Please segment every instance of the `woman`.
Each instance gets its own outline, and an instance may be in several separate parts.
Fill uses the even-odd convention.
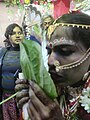
[[[19,61],[20,56],[19,47],[19,43],[22,42],[23,38],[23,32],[21,27],[17,24],[13,23],[14,24],[10,24],[6,29],[5,34],[6,40],[4,41],[5,43],[5,47],[3,47],[0,51],[0,61],[1,59],[0,68],[0,78],[1,76],[0,83],[0,92],[1,90],[0,94],[2,93],[2,95],[0,95],[1,98],[0,97],[1,101],[2,101],[6,99],[12,95],[13,94],[14,94],[15,81],[17,76],[16,76],[17,71],[21,70],[20,69],[20,59]],[[2,113],[1,112],[0,114],[2,114],[2,117],[1,119],[6,120],[18,120],[20,116],[19,117],[19,112],[16,106],[16,102],[14,98],[2,104]]]
[[[47,30],[47,29],[49,26],[54,20],[54,18],[50,15],[46,15],[48,16],[43,17],[41,27],[42,27],[42,31]]]
[[[87,15],[82,13],[69,13],[71,14],[66,14],[54,21],[52,25],[50,25],[47,32],[47,36],[49,41],[47,47],[49,51],[48,63],[49,67],[49,72],[56,86],[58,95],[57,100],[54,101],[49,98],[48,97],[44,92],[44,91],[40,89],[38,85],[31,81],[28,84],[23,81],[19,79],[16,82],[16,90],[22,90],[17,95],[18,105],[21,106],[26,102],[28,103],[28,113],[31,119],[32,120],[90,120],[90,16]],[[28,85],[29,87],[29,96],[25,94],[28,92],[23,92],[23,88],[27,87]],[[28,102],[27,98],[31,99]]]

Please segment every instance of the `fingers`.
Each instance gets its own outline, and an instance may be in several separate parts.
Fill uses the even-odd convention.
[[[32,102],[35,106],[37,110],[42,111],[43,105],[41,102],[36,96],[32,89],[29,89],[29,95]]]
[[[24,97],[17,102],[17,106],[20,108],[22,108],[25,103],[27,103],[30,98],[28,97]]]
[[[37,113],[42,117],[40,118],[45,118],[43,117],[48,118],[49,114],[50,111],[48,107],[46,106],[37,98],[32,89],[29,89],[30,103],[28,103],[33,105],[35,110],[39,112]]]
[[[27,108],[29,116],[30,116],[31,120],[41,120],[41,119],[40,115],[39,115],[37,110],[35,108],[32,102],[31,101],[30,99],[28,103],[28,108]]]
[[[56,102],[51,102],[53,103],[47,106],[43,105],[43,103],[41,103],[41,101],[37,98],[32,89],[29,90],[30,94],[29,92],[30,96],[30,101],[28,103],[28,112],[31,119],[32,120],[64,120],[59,106]]]
[[[23,84],[27,83],[27,80],[21,79],[16,78],[18,79],[15,81],[15,84]]]
[[[29,88],[28,90],[29,87],[26,81],[25,81],[21,79],[17,79],[16,82],[15,91],[18,92],[16,96],[17,103],[19,108],[22,108],[23,104],[26,104],[24,103],[28,102],[29,98]]]
[[[28,90],[24,89],[26,90],[23,90],[17,93],[16,97],[17,101],[17,102],[24,97],[29,97],[29,93]]]
[[[50,101],[52,104],[52,101],[43,91],[37,84],[32,81],[29,82],[30,86],[36,95],[44,105],[46,105],[50,104]],[[29,93],[30,93],[30,92],[29,91]]]
[[[16,83],[15,90],[16,92],[21,90],[24,89],[28,89],[28,85],[27,81],[26,81],[22,79],[18,79],[14,82]]]
[[[24,103],[28,102],[29,98],[30,100],[29,96],[29,93],[27,89],[23,90],[17,93],[16,97],[17,103],[19,108],[22,108],[23,104],[26,104]]]
[[[29,93],[30,101],[27,103],[29,104],[28,109],[29,114],[32,118],[32,120],[40,120],[38,119],[42,120],[46,120],[52,117],[50,115],[54,116],[55,109],[59,107],[60,106],[56,103],[58,102],[53,101],[46,96],[46,95],[40,87],[32,81],[30,81]],[[60,113],[60,110],[59,111]]]
[[[15,87],[15,91],[18,92],[16,91],[21,91],[23,89],[28,89],[29,88],[28,84],[17,84]]]

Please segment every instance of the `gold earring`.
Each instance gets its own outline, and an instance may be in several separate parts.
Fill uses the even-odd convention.
[[[84,74],[84,76],[82,80],[84,81],[87,80],[90,74],[90,71],[88,71],[88,72]]]
[[[60,62],[57,60],[54,61],[54,65],[56,68],[55,67],[57,73],[58,71],[59,73],[60,66]]]

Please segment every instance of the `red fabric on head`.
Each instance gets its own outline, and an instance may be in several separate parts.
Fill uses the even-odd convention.
[[[54,18],[56,19],[64,14],[68,13],[69,11],[70,5],[70,1],[72,0],[58,0],[55,2],[53,2],[54,6]]]

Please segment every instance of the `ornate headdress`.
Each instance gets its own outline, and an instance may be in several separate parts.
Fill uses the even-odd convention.
[[[49,26],[47,33],[47,35],[50,41],[51,36],[55,29],[59,26],[66,26],[70,27],[70,26],[79,28],[79,27],[88,29],[89,27],[90,29],[90,25],[77,24],[67,23],[54,23],[57,21],[55,20],[52,25]]]
[[[56,45],[61,42],[61,44],[63,40],[65,43],[65,41],[62,36],[60,39],[61,40],[55,39],[53,40],[55,41],[50,41],[51,39],[51,37],[53,33],[58,26],[62,26],[63,28],[63,26],[70,27],[74,27],[82,29],[89,29],[90,32],[90,25],[86,23],[87,24],[83,24],[82,21],[80,25],[80,23],[73,23],[73,21],[70,23],[66,22],[70,19],[68,19],[68,15],[65,16],[66,18],[67,19],[63,22],[62,23],[63,19],[65,19],[64,17],[61,17],[61,19],[58,18],[58,19],[54,21],[52,25],[50,25],[47,31],[48,41],[49,39],[49,44],[53,47],[55,45]],[[75,62],[68,64],[64,65],[60,65],[59,61],[56,61],[54,65],[55,65],[57,73],[58,71],[59,73],[59,70],[63,69],[67,70],[65,69],[70,69],[76,67],[80,65],[90,57],[90,46],[88,49],[82,57],[82,58]],[[72,20],[71,18],[70,21]],[[60,22],[58,21],[61,20]],[[72,14],[74,14],[73,12]]]

